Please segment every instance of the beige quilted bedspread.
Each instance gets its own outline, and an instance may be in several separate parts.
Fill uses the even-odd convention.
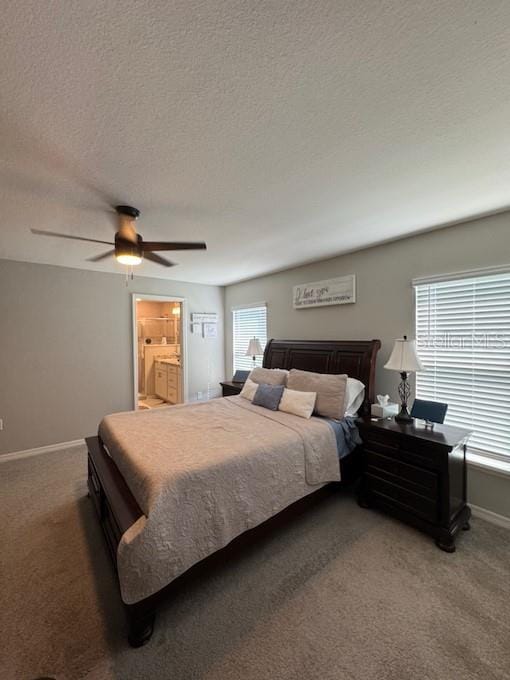
[[[256,526],[325,483],[341,479],[335,437],[330,426],[319,418],[303,419],[287,413],[268,411],[236,396],[200,403],[109,415],[100,423],[99,434],[126,481],[144,514],[122,537],[118,550],[118,571],[123,601],[132,604],[158,591],[194,564],[226,545],[238,535]]]

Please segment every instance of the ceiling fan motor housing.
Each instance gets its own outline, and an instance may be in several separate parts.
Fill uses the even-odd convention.
[[[116,212],[120,215],[124,215],[129,216],[135,219],[139,217],[140,213],[138,209],[131,206],[119,205],[115,207]]]

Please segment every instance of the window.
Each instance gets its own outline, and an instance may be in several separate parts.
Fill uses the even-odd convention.
[[[267,320],[266,307],[265,303],[258,303],[260,304],[233,309],[233,370],[249,370],[253,368],[253,360],[251,356],[244,356],[250,340],[254,337],[259,339],[262,349],[264,349],[267,342]],[[262,356],[258,356],[255,362],[257,366],[262,366]]]
[[[417,397],[449,403],[445,423],[474,430],[469,446],[501,461],[510,459],[510,272],[488,274],[443,280],[415,281],[416,301],[416,332],[418,352],[426,370],[417,374]]]

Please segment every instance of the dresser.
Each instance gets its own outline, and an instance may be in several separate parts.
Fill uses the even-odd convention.
[[[438,547],[447,552],[455,552],[455,541],[459,530],[468,530],[471,511],[466,500],[466,444],[471,431],[455,427],[435,424],[433,429],[427,428],[418,421],[408,424],[402,424],[393,420],[364,418],[357,422],[363,444],[361,448],[362,464],[362,476],[357,497],[361,506],[378,508],[431,535],[435,540]]]

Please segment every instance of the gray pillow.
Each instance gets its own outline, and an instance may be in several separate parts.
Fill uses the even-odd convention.
[[[274,411],[278,410],[278,407],[283,394],[284,389],[284,385],[278,385],[260,384],[253,398],[252,403]]]

